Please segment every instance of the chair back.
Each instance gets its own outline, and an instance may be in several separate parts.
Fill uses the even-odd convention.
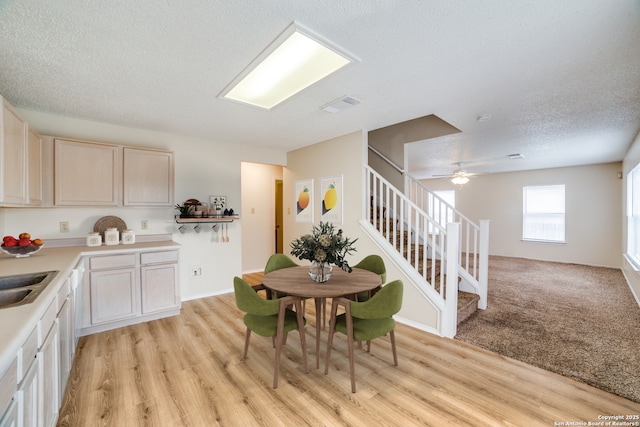
[[[363,302],[350,301],[350,309],[352,317],[363,319],[380,319],[390,317],[399,312],[402,306],[403,292],[403,284],[401,280],[395,280],[382,287],[376,294],[367,301]]]
[[[237,307],[241,310],[248,314],[263,316],[277,315],[280,310],[280,301],[276,299],[274,300],[267,300],[258,295],[255,291],[246,281],[239,277],[234,277],[234,290]]]
[[[272,254],[268,260],[264,270],[264,274],[284,268],[293,267],[299,266],[295,262],[290,259],[287,255],[283,254]]]
[[[373,254],[367,256],[354,266],[354,268],[359,268],[367,270],[380,275],[382,279],[382,283],[385,283],[386,279],[386,268],[383,259],[378,255]]]

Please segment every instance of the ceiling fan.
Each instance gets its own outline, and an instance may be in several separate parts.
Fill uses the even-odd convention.
[[[445,175],[433,175],[434,177],[451,178],[451,182],[457,185],[462,185],[468,183],[471,177],[478,175],[478,173],[470,173],[463,169],[464,162],[458,162],[454,164],[459,168],[454,173]]]

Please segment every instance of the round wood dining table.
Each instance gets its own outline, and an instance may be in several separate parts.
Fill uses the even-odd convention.
[[[322,308],[322,301],[327,298],[335,298],[372,290],[382,285],[381,276],[367,270],[356,268],[350,273],[334,266],[331,277],[327,282],[317,283],[310,278],[308,265],[279,269],[264,275],[263,280],[264,286],[274,291],[284,293],[293,296],[314,298],[316,311],[316,368],[319,368],[321,317],[319,318]]]

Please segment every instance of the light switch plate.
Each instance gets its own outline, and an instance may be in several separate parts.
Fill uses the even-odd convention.
[[[224,209],[226,205],[226,196],[210,196],[210,206],[212,207],[216,207],[214,206],[219,205]]]

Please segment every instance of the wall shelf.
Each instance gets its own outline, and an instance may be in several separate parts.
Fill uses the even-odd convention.
[[[186,224],[209,223],[230,223],[236,220],[239,220],[241,217],[234,215],[233,216],[211,217],[190,217],[182,218],[179,216],[175,216],[176,223],[181,224]]]

